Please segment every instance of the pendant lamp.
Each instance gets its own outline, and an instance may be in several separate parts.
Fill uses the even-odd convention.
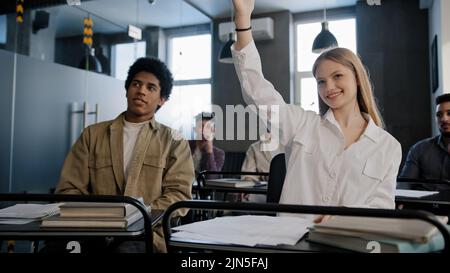
[[[225,44],[220,51],[219,58],[219,62],[228,64],[232,64],[233,63],[231,51],[231,45],[235,42],[233,38],[233,28],[234,26],[233,21],[234,23],[233,14],[233,5],[230,0],[231,14],[231,27],[228,40]]]
[[[328,29],[328,22],[326,19],[326,9],[324,9],[324,20],[322,23],[322,29],[320,33],[318,34],[313,43],[312,50],[313,53],[319,53],[319,54],[326,50],[331,48],[338,47],[338,43],[335,37]]]

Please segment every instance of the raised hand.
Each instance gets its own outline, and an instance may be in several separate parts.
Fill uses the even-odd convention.
[[[254,9],[255,0],[233,0],[233,4],[235,13],[235,22],[236,28],[241,29],[248,29],[251,25],[251,15]],[[251,30],[243,31],[237,32],[237,40],[235,44],[235,49],[239,51],[247,45],[253,39],[252,35]]]
[[[241,17],[250,17],[253,11],[255,1],[253,0],[233,0],[233,4],[236,18]]]

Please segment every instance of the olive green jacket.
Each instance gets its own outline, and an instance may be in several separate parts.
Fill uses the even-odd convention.
[[[86,128],[71,149],[66,158],[62,170],[56,193],[74,194],[123,195],[137,197],[143,197],[145,203],[153,209],[165,209],[170,205],[181,200],[191,199],[191,189],[194,178],[193,162],[188,144],[176,131],[156,122],[153,117],[148,126],[144,126],[140,132],[135,145],[134,154],[130,167],[128,177],[124,177],[123,142],[123,113],[114,120],[99,123]],[[165,247],[161,229],[157,228],[154,234],[154,245],[157,251],[164,251]],[[178,215],[184,215],[187,211],[182,211]]]

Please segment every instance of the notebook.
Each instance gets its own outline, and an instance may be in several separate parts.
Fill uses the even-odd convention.
[[[235,178],[223,178],[219,179],[209,179],[205,180],[205,186],[211,186],[226,187],[235,188],[254,187],[264,186],[268,184],[267,183],[266,181],[251,181],[243,180]]]

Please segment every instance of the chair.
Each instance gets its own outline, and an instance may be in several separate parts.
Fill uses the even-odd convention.
[[[417,178],[397,177],[397,188],[400,189],[423,190],[429,191],[433,191],[450,190],[450,180],[433,179]]]
[[[225,152],[225,159],[224,164],[222,168],[222,171],[229,172],[234,172],[238,170],[241,170],[242,165],[245,158],[245,152]]]
[[[279,203],[280,198],[285,178],[286,174],[286,168],[285,155],[286,154],[282,153],[275,156],[271,161],[270,166],[268,186],[267,193],[267,203]]]

